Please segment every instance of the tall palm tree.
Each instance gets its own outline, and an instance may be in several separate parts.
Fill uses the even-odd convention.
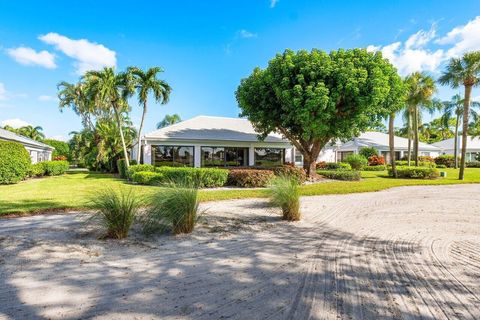
[[[407,107],[410,111],[411,115],[414,146],[415,166],[418,166],[419,144],[419,126],[421,114],[421,109],[424,109],[432,113],[438,108],[438,103],[433,98],[433,96],[436,91],[436,86],[433,78],[425,73],[421,72],[415,72],[408,76],[407,76],[405,80],[407,88]]]
[[[117,123],[117,127],[119,131],[123,149],[124,156],[127,168],[129,167],[129,158],[123,130],[123,125],[122,121],[123,117],[121,114],[129,111],[129,108],[127,100],[134,92],[134,82],[130,73],[117,73],[113,67],[106,67],[100,71],[89,71],[83,76],[83,80],[85,81],[87,93],[95,103],[95,107],[108,112],[108,111],[112,110]]]
[[[460,165],[459,176],[460,181],[464,179],[465,164],[465,160],[467,144],[467,135],[469,120],[469,109],[471,101],[471,95],[473,87],[479,85],[480,81],[480,51],[475,51],[466,53],[460,58],[452,58],[446,68],[439,80],[442,85],[449,85],[453,88],[457,88],[462,85],[464,86],[463,120],[462,141],[461,161]]]
[[[58,90],[59,106],[60,111],[63,112],[63,109],[67,108],[71,108],[77,115],[81,117],[83,125],[91,130],[94,130],[95,126],[92,120],[92,115],[95,115],[96,113],[94,101],[88,98],[85,88],[85,83],[80,82],[76,84],[71,84],[67,82],[63,81],[57,85]]]
[[[176,123],[181,122],[181,117],[177,114],[173,114],[171,115],[167,114],[163,119],[163,120],[158,123],[157,124],[157,129],[159,129],[167,126],[172,125]]]
[[[3,128],[3,129],[14,133],[18,133],[19,129],[13,127],[9,125],[5,125]]]
[[[141,121],[138,132],[138,136],[137,163],[140,163],[141,143],[140,144],[142,129],[143,129],[144,121],[147,111],[147,102],[149,94],[151,93],[157,103],[165,104],[168,103],[171,90],[171,88],[167,82],[157,78],[157,74],[164,71],[159,67],[152,67],[145,71],[135,67],[130,67],[127,72],[131,73],[134,79],[134,85],[137,92],[138,101],[143,107],[143,111]]]
[[[37,141],[41,141],[45,139],[45,135],[42,131],[44,129],[40,126],[36,126],[34,127],[30,125],[22,127],[18,130],[18,134],[22,135],[29,138]]]

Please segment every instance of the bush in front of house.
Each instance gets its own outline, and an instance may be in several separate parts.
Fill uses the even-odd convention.
[[[430,163],[436,162],[433,160],[435,159],[430,156],[419,156],[418,159],[421,162],[432,162]]]
[[[373,156],[377,156],[379,155],[377,149],[376,149],[373,147],[361,147],[359,151],[359,155],[361,155],[367,159]]]
[[[283,220],[292,221],[296,221],[300,220],[301,215],[300,210],[300,193],[298,181],[294,176],[281,175],[274,178],[271,182],[269,188],[269,192],[270,200],[273,205],[282,208],[282,216]]]
[[[227,183],[229,171],[225,169],[213,168],[202,168],[180,167],[166,167],[159,167],[155,168],[155,172],[160,173],[164,176],[164,181],[168,183],[172,182],[193,185],[200,188],[222,187]]]
[[[65,174],[67,170],[68,172],[69,166],[69,162],[67,161],[45,161],[38,163],[43,169],[44,170],[44,174],[42,175],[51,176],[56,176]]]
[[[438,165],[444,165],[449,168],[453,168],[455,165],[455,159],[454,155],[440,155],[434,159],[435,164]],[[458,158],[458,163],[460,163],[460,158]]]
[[[327,162],[323,161],[319,161],[321,162],[317,162],[316,165],[316,169],[326,169],[327,165]]]
[[[245,169],[233,169],[229,171],[228,178],[228,184],[231,185],[241,187],[266,187],[275,176],[272,170]]]
[[[141,171],[139,172],[134,172],[132,175],[131,180],[135,183],[141,184],[144,185],[158,185],[162,184],[165,180],[164,175],[161,173],[145,171]]]
[[[434,168],[437,166],[434,162],[424,161],[419,161],[418,164],[419,167],[423,167]],[[398,160],[394,163],[398,166],[408,166],[408,161],[402,160]],[[411,166],[413,166],[415,165],[415,161],[413,160],[410,161]]]
[[[387,169],[388,168],[384,165],[378,165],[374,166],[367,166],[363,167],[362,171],[383,171]]]
[[[135,165],[130,165],[129,167],[126,171],[126,177],[130,180],[132,179],[132,175],[136,172],[153,172],[155,171],[155,167],[153,165],[149,164],[139,164]]]
[[[337,180],[352,181],[358,181],[361,179],[361,175],[359,171],[349,170],[317,170],[318,174],[325,177],[326,178]]]
[[[346,163],[350,164],[351,168],[354,170],[360,170],[364,167],[367,166],[368,162],[367,158],[359,154],[351,154],[349,155],[348,155],[345,161]]]
[[[368,158],[368,166],[385,166],[385,159],[383,156],[373,155]]]
[[[331,170],[352,170],[352,168],[350,165],[350,164],[342,162],[327,162],[324,167],[320,169]]]
[[[397,178],[424,179],[434,179],[439,177],[439,172],[436,168],[430,167],[425,167],[417,166],[419,167],[411,166],[396,166],[397,174]],[[393,176],[392,168],[388,168],[388,175]]]
[[[480,161],[468,161],[470,162],[466,162],[466,167],[471,168],[480,168]]]
[[[438,165],[436,165],[436,168],[439,169],[443,169],[447,168],[447,166],[442,164]]]
[[[28,152],[22,144],[16,142],[4,141],[0,141],[0,184],[10,184],[17,183],[22,180],[26,178],[30,168],[31,164],[31,160]]]
[[[279,166],[274,168],[273,171],[276,176],[286,176],[291,177],[296,180],[298,184],[302,184],[306,181],[307,177],[305,170],[292,164],[287,164],[289,165],[285,165]]]

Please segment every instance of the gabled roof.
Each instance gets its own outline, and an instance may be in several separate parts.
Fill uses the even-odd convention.
[[[450,138],[439,142],[433,143],[433,145],[443,150],[453,150],[454,148],[454,138]],[[480,138],[478,137],[467,136],[467,150],[470,149],[480,149]],[[459,136],[458,143],[458,147],[460,151],[462,140],[462,136]]]
[[[343,144],[339,148],[339,150],[346,150],[359,147],[375,147],[385,149],[389,149],[389,135],[384,133],[378,132],[370,131],[363,133],[359,136]],[[408,139],[396,136],[394,138],[395,149],[408,149]],[[440,151],[438,147],[421,142],[419,144],[419,151]],[[413,148],[413,142],[412,145]]]
[[[156,130],[145,135],[143,139],[150,140],[204,140],[227,141],[254,142],[258,141],[258,134],[254,129],[252,125],[247,119],[206,116],[199,116]],[[265,138],[264,142],[290,143],[287,139],[283,139],[281,135],[272,133]]]
[[[5,140],[18,142],[24,145],[44,149],[54,150],[54,147],[35,140],[19,135],[7,130],[3,129],[0,128],[0,140]]]

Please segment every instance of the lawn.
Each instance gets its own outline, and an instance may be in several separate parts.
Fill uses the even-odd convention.
[[[106,188],[116,188],[120,187],[133,188],[142,196],[147,196],[159,188],[157,187],[131,185],[109,174],[89,173],[77,173],[61,176],[27,180],[15,185],[0,185],[0,215],[15,213],[23,213],[67,209],[83,208],[88,207],[89,198],[99,190]],[[441,169],[447,172],[447,177],[434,180],[393,179],[386,176],[386,172],[362,172],[362,180],[354,182],[346,181],[338,181],[302,186],[301,191],[303,195],[343,194],[359,192],[378,191],[398,186],[455,184],[464,183],[480,183],[480,169],[470,168],[466,170],[465,181],[457,181],[458,170],[452,169]],[[206,201],[267,196],[265,190],[259,189],[247,189],[243,190],[205,190],[200,193],[201,200]]]

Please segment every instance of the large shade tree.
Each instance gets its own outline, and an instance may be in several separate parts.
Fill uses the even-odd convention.
[[[478,86],[480,82],[480,51],[475,51],[466,53],[460,58],[453,58],[451,59],[442,75],[439,79],[439,82],[444,85],[449,85],[453,88],[464,87],[463,116],[462,142],[461,159],[459,174],[459,179],[464,180],[465,162],[467,143],[467,134],[469,122],[469,113],[471,100],[471,96],[473,87]]]
[[[373,53],[363,49],[339,50],[328,53],[314,48],[311,52],[304,50],[297,51],[285,50],[283,54],[278,54],[271,60],[265,69],[255,68],[250,76],[242,80],[236,92],[236,97],[241,110],[241,114],[250,120],[262,140],[271,132],[279,132],[288,139],[304,157],[304,168],[309,176],[314,176],[316,161],[321,149],[330,141],[337,139],[347,140],[374,126],[391,113],[390,107],[399,105],[397,101],[387,102],[393,86],[397,85],[400,81],[394,67],[378,52]]]
[[[132,74],[139,104],[142,105],[143,109],[141,120],[138,132],[137,155],[137,163],[140,163],[141,144],[140,140],[148,105],[148,98],[151,93],[156,103],[164,104],[168,103],[171,90],[170,85],[165,81],[157,78],[157,74],[164,71],[159,67],[154,67],[150,68],[145,71],[136,67],[131,67],[126,71]]]

